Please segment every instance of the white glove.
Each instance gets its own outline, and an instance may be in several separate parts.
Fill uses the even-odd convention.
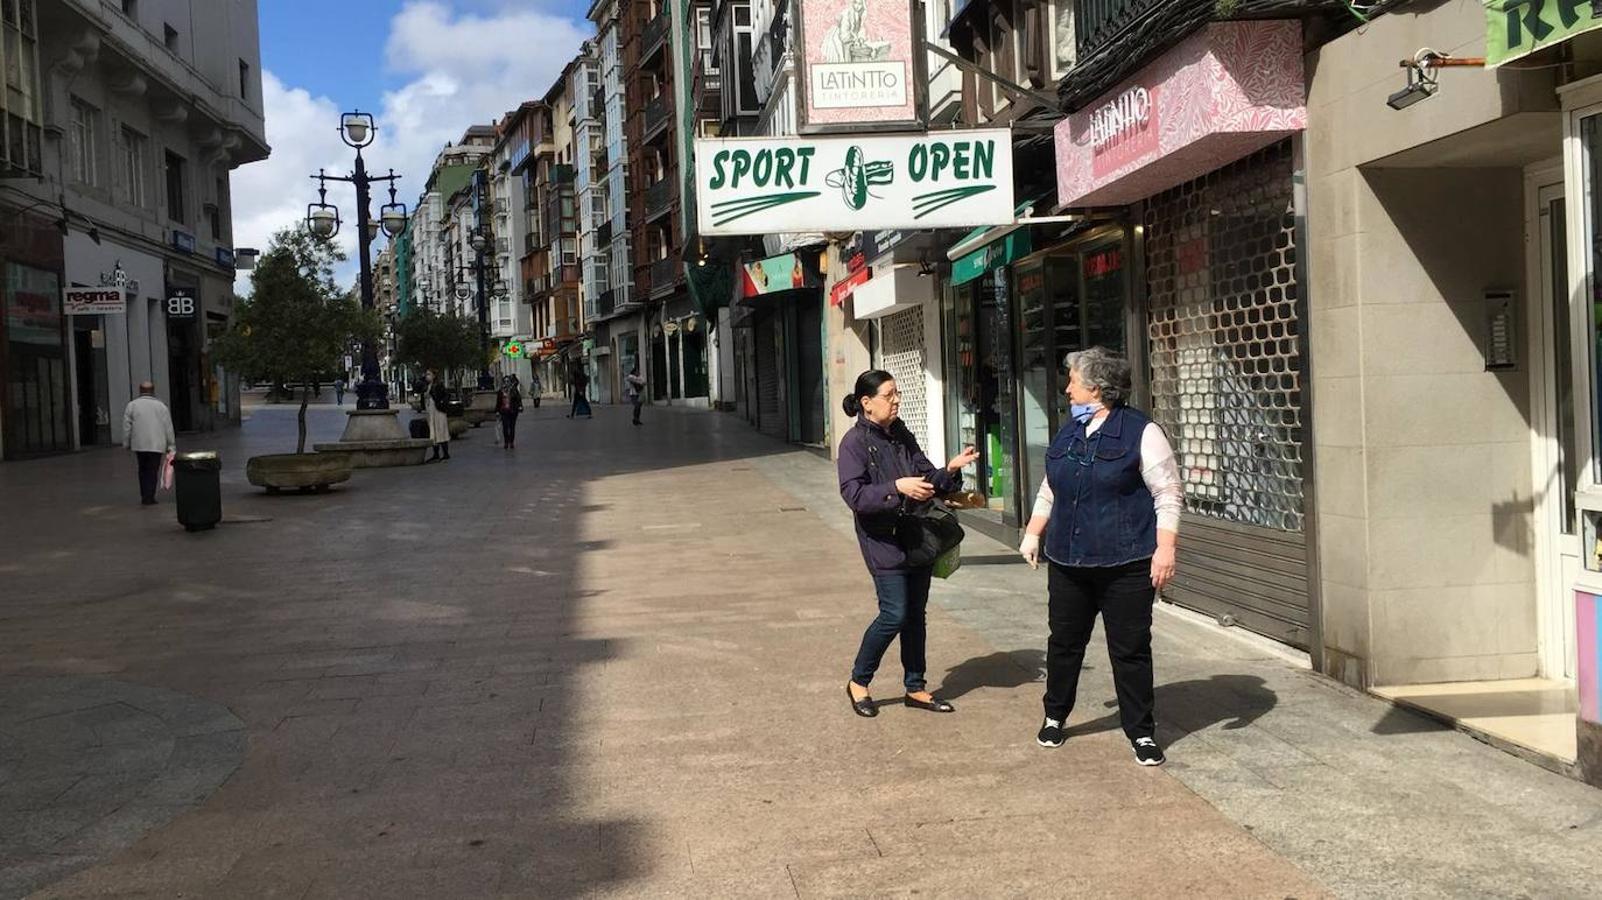
[[[1040,535],[1025,534],[1018,549],[1024,560],[1034,569],[1038,569],[1039,563]]]

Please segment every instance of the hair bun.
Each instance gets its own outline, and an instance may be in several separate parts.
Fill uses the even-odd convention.
[[[849,416],[860,416],[862,409],[860,399],[853,394],[847,394],[842,401],[842,407],[845,413]]]

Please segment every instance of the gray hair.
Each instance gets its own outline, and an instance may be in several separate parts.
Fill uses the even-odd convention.
[[[1126,355],[1098,346],[1082,351],[1068,353],[1065,359],[1065,368],[1069,371],[1077,371],[1082,382],[1088,387],[1099,388],[1103,403],[1109,408],[1126,404],[1132,392],[1132,370]]]

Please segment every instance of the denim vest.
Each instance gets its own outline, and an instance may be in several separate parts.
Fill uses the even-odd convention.
[[[1059,433],[1046,453],[1046,477],[1055,497],[1044,541],[1045,556],[1053,562],[1070,567],[1111,567],[1152,557],[1156,549],[1156,522],[1154,500],[1143,479],[1140,452],[1141,439],[1149,420],[1145,415],[1127,407],[1117,407],[1102,422],[1098,430],[1087,438],[1085,425],[1070,421]]]

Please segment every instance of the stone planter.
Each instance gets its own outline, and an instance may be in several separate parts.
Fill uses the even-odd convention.
[[[267,489],[267,493],[274,494],[287,490],[326,492],[331,485],[348,481],[352,471],[351,461],[346,454],[282,454],[254,457],[247,460],[246,475],[250,484]]]
[[[345,432],[339,441],[314,444],[314,449],[320,454],[341,454],[348,458],[353,468],[366,468],[421,465],[431,444],[427,439],[414,439],[401,429],[398,419],[398,408],[377,410],[357,410],[350,412]]]
[[[448,423],[452,439],[458,439],[464,436],[472,427],[465,418],[449,418]]]

